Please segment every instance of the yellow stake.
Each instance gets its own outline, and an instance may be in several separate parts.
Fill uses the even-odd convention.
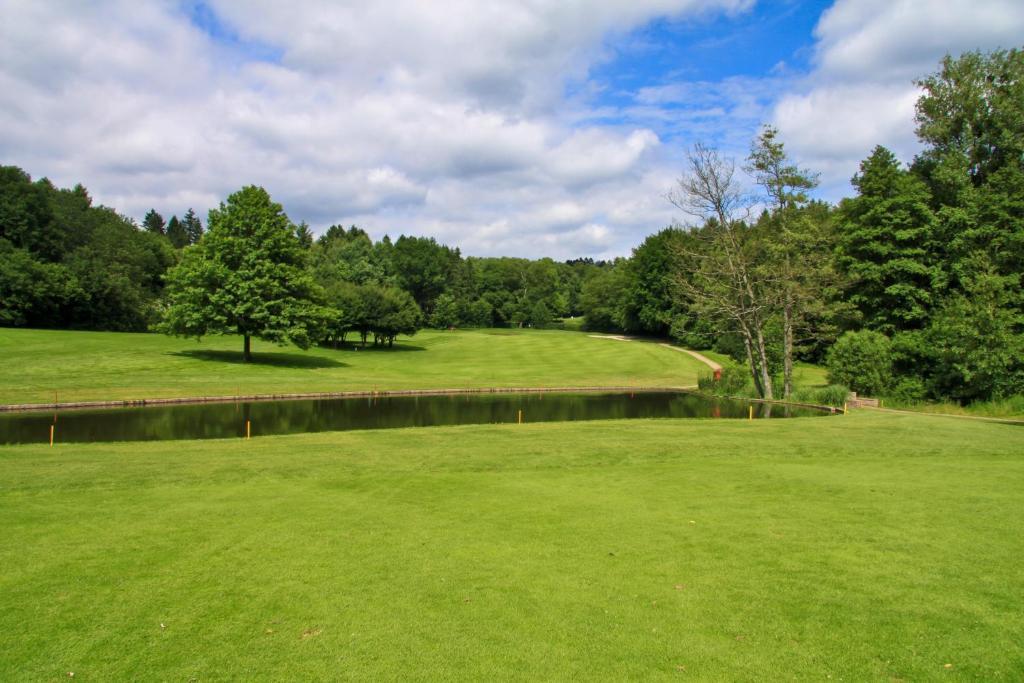
[[[753,414],[754,412],[752,403],[749,407],[749,420],[753,420],[754,418]]]
[[[844,415],[846,415],[848,410],[848,402],[844,402],[844,407],[843,411]]]
[[[519,411],[518,409],[518,424],[522,424],[522,412],[524,412],[520,409]]]
[[[50,428],[50,447],[52,447],[54,443],[54,435],[55,425],[51,425]]]
[[[249,439],[251,436],[251,423],[248,419],[246,422],[246,439]]]

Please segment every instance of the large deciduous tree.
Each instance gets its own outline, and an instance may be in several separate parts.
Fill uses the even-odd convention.
[[[682,243],[680,257],[694,265],[692,272],[680,274],[676,281],[680,290],[698,313],[726,325],[741,338],[747,362],[755,388],[761,397],[771,400],[774,396],[765,326],[772,311],[769,289],[760,278],[756,250],[751,239],[751,230],[744,219],[749,217],[749,201],[736,177],[734,161],[723,157],[715,150],[698,143],[688,153],[688,170],[668,198],[677,207],[691,216],[704,221],[704,227],[694,232],[699,246],[694,248]]]
[[[279,343],[289,341],[303,349],[322,337],[330,312],[319,304],[322,294],[307,269],[306,252],[296,236],[295,229],[280,205],[262,187],[248,186],[233,194],[219,208],[210,212],[207,233],[195,247],[185,250],[181,263],[170,271],[167,276],[169,305],[163,326],[164,332],[198,338],[205,335],[238,333],[244,337],[244,361],[251,361],[251,337]]]

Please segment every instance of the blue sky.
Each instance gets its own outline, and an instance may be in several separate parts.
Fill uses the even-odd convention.
[[[781,66],[794,70],[808,70],[814,42],[812,32],[822,13],[831,2],[759,2],[749,10],[732,13],[717,12],[677,19],[659,18],[621,37],[610,40],[615,59],[595,69],[594,76],[615,91],[630,91],[646,85],[669,83],[677,79],[711,81],[737,76],[761,77],[769,75]]]
[[[731,0],[477,0],[362,2],[338,0],[210,0],[173,3],[120,0],[65,4],[0,0],[0,160],[65,186],[83,182],[98,201],[139,219],[152,207],[169,217],[193,208],[201,215],[243,184],[263,184],[296,222],[304,220],[319,231],[334,223],[359,224],[376,237],[406,233],[432,236],[469,254],[605,258],[628,254],[644,237],[682,218],[663,197],[680,175],[687,146],[702,140],[741,160],[760,124],[776,125],[793,159],[823,178],[817,195],[832,202],[851,192],[849,179],[875,144],[885,144],[908,162],[918,149],[913,131],[914,79],[934,71],[943,54],[1019,45],[1024,34],[1024,4],[1017,0],[837,0],[830,2]]]

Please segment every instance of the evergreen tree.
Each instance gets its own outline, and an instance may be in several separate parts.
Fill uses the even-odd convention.
[[[839,245],[837,251],[837,264],[853,279],[847,298],[862,314],[864,327],[891,335],[897,332],[923,328],[927,323],[929,313],[935,302],[935,291],[943,289],[943,276],[938,262],[935,238],[936,219],[929,205],[929,192],[923,182],[909,171],[903,170],[893,153],[880,145],[860,166],[860,171],[851,181],[859,193],[856,198],[842,200],[839,212]]]
[[[190,243],[187,231],[183,223],[181,223],[175,214],[168,222],[167,227],[167,236],[171,243],[175,248],[180,249],[186,246]]]
[[[186,233],[188,237],[188,244],[197,244],[203,235],[203,228],[199,219],[191,207],[185,214],[182,221]]]
[[[295,229],[296,236],[301,246],[305,249],[311,249],[314,243],[314,237],[312,231],[307,223],[303,221]]]
[[[155,234],[166,235],[165,222],[162,216],[154,209],[150,209],[146,214],[143,220],[143,225],[144,229]]]

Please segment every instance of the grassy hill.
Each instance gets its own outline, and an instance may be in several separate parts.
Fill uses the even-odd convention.
[[[424,331],[414,337],[402,339],[394,349],[316,348],[307,351],[254,341],[254,363],[242,363],[239,337],[209,337],[201,342],[152,334],[140,334],[0,329],[0,352],[5,368],[0,375],[0,403],[53,402],[55,394],[62,401],[364,390],[481,387],[602,386],[695,386],[702,365],[686,355],[649,342],[600,339],[576,332],[551,330]]]

